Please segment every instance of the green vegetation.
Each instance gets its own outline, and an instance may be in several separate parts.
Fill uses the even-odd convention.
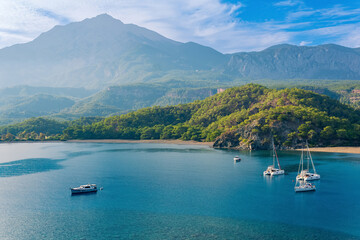
[[[1,141],[33,141],[56,140],[65,140],[63,135],[63,131],[68,128],[74,126],[85,126],[104,119],[99,117],[91,117],[85,118],[85,117],[72,121],[64,121],[60,122],[55,120],[38,117],[39,118],[31,118],[19,123],[0,127]]]
[[[64,121],[77,119],[81,117],[102,116],[108,116],[124,114],[141,108],[153,106],[163,106],[190,103],[197,100],[201,100],[216,94],[219,89],[224,89],[245,84],[251,82],[260,83],[265,86],[272,88],[281,89],[294,87],[312,91],[316,93],[323,94],[331,97],[356,108],[360,107],[360,84],[358,80],[344,80],[340,81],[328,80],[280,80],[276,81],[267,79],[262,79],[254,81],[239,79],[225,82],[217,81],[216,79],[208,80],[169,80],[159,79],[156,83],[136,84],[109,87],[100,91],[88,91],[83,89],[61,88],[46,88],[24,87],[17,87],[0,90],[0,125],[10,124],[22,121],[31,117],[37,117],[42,116]]]
[[[103,118],[83,118],[76,121],[61,123],[51,120],[46,120],[39,118],[26,121],[22,123],[0,128],[4,140],[10,140],[11,136],[5,137],[8,133],[12,134],[14,139],[22,139],[20,134],[34,132],[38,134],[43,133],[47,139],[55,138],[62,139],[177,139],[201,141],[216,141],[217,147],[243,147],[262,148],[267,145],[271,137],[275,138],[277,144],[283,147],[296,147],[299,141],[308,140],[311,145],[321,146],[338,145],[358,145],[360,141],[360,112],[327,96],[318,94],[311,91],[296,88],[279,90],[271,89],[255,84],[249,84],[244,86],[231,88],[219,94],[192,103],[161,107],[156,106],[142,109],[122,115]],[[46,129],[39,129],[40,126],[46,126]],[[35,127],[33,121],[39,121]]]
[[[20,123],[6,126],[0,127],[1,140],[3,141],[26,140],[30,140],[34,141],[39,140],[60,140],[62,131],[68,127],[68,123],[60,122],[53,120],[41,118],[31,118]]]

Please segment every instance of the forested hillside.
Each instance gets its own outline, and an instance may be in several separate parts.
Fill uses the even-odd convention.
[[[280,148],[298,148],[307,139],[312,146],[355,145],[360,144],[360,112],[329,97],[306,90],[296,88],[277,90],[254,84],[249,84],[244,86],[232,88],[208,98],[191,103],[172,106],[144,108],[124,115],[108,117],[104,119],[96,118],[83,118],[77,121],[67,122],[54,128],[59,131],[43,131],[45,139],[54,139],[54,134],[60,134],[55,138],[62,139],[175,139],[203,141],[214,141],[214,147],[227,148],[256,149],[267,149],[270,145],[270,141],[272,137]],[[23,135],[30,131],[40,134],[37,130],[21,127],[30,123],[25,122],[0,129],[3,136],[8,133],[14,134],[14,139],[21,139],[20,133]],[[47,123],[53,123],[51,119]]]

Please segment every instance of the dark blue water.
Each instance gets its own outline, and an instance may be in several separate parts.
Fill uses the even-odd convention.
[[[265,151],[253,152],[243,152],[216,150],[202,146],[156,144],[108,144],[86,143],[21,143],[21,144],[0,144],[0,239],[360,239],[360,155],[342,154],[312,153],[318,171],[321,175],[321,180],[314,182],[317,188],[316,192],[295,194],[293,181],[296,176],[300,154],[296,152],[280,152],[279,156],[282,166],[288,174],[271,178],[262,176],[262,172],[272,163],[270,153]],[[71,196],[69,188],[87,183],[95,183],[105,188],[96,194]],[[240,163],[234,164],[233,158],[237,154],[243,159]]]

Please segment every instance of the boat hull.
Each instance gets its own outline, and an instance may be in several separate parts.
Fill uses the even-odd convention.
[[[309,173],[311,174],[306,174],[305,176],[303,175],[299,175],[295,178],[298,180],[302,180],[309,181],[318,180],[320,179],[320,175],[318,174],[313,174]]]
[[[295,187],[295,192],[305,192],[310,191],[314,191],[317,189],[314,187],[308,187],[304,188],[300,187]]]
[[[96,184],[85,184],[87,185],[82,185],[79,187],[71,188],[71,193],[73,194],[77,194],[92,193],[97,192],[98,188],[97,188]]]
[[[279,175],[280,175],[284,174],[284,170],[275,168],[271,166],[269,166],[268,169],[263,172],[264,177],[266,175],[274,176]]]
[[[319,180],[320,179],[320,175],[318,174],[313,174],[313,175],[305,177],[305,181]]]
[[[295,186],[294,188],[295,192],[301,192],[314,191],[316,190],[316,186],[310,183],[305,182],[301,181],[301,182],[297,182]],[[300,184],[298,185],[297,185],[298,183]]]
[[[74,194],[80,194],[93,193],[97,192],[97,189],[83,190],[71,189],[71,193]]]
[[[271,172],[270,176],[271,174],[271,176],[282,175],[284,174],[284,170],[280,170],[272,172]]]

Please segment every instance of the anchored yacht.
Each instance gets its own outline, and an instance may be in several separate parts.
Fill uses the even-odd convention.
[[[301,192],[310,191],[314,191],[316,190],[316,186],[312,184],[302,180],[297,180],[294,188],[295,192]]]
[[[277,154],[276,149],[274,144],[274,140],[272,140],[272,144],[273,152],[272,150],[273,160],[273,165],[269,166],[268,167],[263,173],[264,177],[265,175],[269,175],[273,176],[276,175],[280,175],[284,174],[284,170],[282,169],[281,168]],[[278,168],[275,167],[275,165],[277,162]]]
[[[85,184],[87,185],[82,185],[78,187],[74,188],[71,188],[71,193],[73,194],[88,193],[93,192],[97,192],[98,190],[96,184]]]
[[[298,173],[296,180],[302,180],[309,181],[316,180],[320,179],[320,175],[316,173],[316,171],[311,154],[307,142],[306,144],[306,149],[307,147],[306,155],[307,165],[307,169],[304,169],[304,150],[302,150],[302,152],[299,166]],[[313,171],[314,172],[310,172],[310,161]],[[301,167],[301,172],[300,170]]]

